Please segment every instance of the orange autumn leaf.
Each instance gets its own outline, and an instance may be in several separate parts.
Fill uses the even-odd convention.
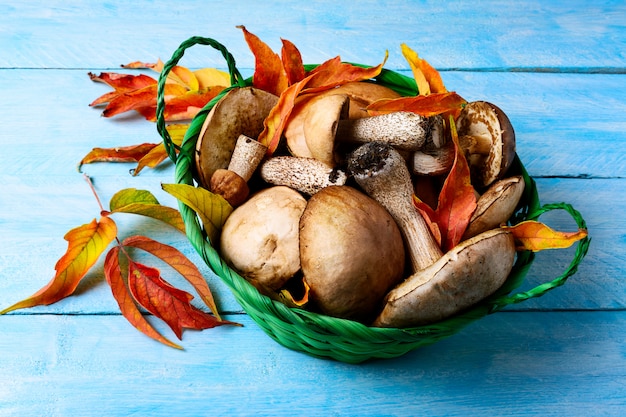
[[[124,240],[123,245],[138,248],[152,254],[168,264],[185,278],[194,288],[198,293],[205,304],[213,313],[218,320],[221,320],[213,296],[205,278],[196,266],[177,249],[171,246],[166,245],[144,236],[133,236]]]
[[[172,342],[163,336],[151,326],[137,306],[122,276],[119,259],[120,247],[116,246],[110,250],[106,257],[104,264],[104,275],[111,289],[113,296],[117,303],[122,314],[131,325],[144,334],[168,346],[178,349],[183,349],[180,345]]]
[[[56,273],[54,277],[48,284],[33,295],[1,311],[0,315],[18,309],[42,305],[48,305],[56,302],[72,294],[80,282],[114,238],[117,232],[116,222],[107,217],[101,217],[99,221],[94,220],[90,223],[75,228],[69,231],[63,238],[68,241],[68,248],[66,252],[58,261],[55,267]]]
[[[337,57],[329,60],[312,70],[307,77],[296,83],[291,85],[280,95],[279,100],[264,121],[264,129],[259,136],[258,141],[266,146],[268,156],[273,154],[279,144],[284,129],[288,121],[297,99],[308,100],[313,98],[315,94],[309,94],[327,90],[350,82],[367,80],[376,76],[380,73],[387,58],[387,55],[384,62],[375,67],[359,67],[348,63],[344,63]],[[309,97],[299,96],[306,93]]]
[[[255,58],[255,67],[253,77],[253,86],[276,95],[280,95],[288,86],[288,78],[279,55],[272,51],[270,47],[257,36],[251,33],[243,26],[236,26],[243,31],[245,40],[253,54]]]
[[[137,165],[133,171],[132,169],[132,175],[135,176],[139,174],[145,167],[154,168],[169,158],[163,142],[160,142],[158,145],[151,149],[145,154],[141,158],[137,163]],[[185,124],[170,124],[166,126],[166,128],[170,135],[172,143],[179,146],[182,144],[184,137],[189,125]]]
[[[570,247],[572,244],[586,237],[588,233],[586,229],[580,229],[575,232],[566,232],[556,231],[541,222],[531,220],[525,221],[513,226],[500,226],[512,232],[515,239],[518,250],[527,250],[535,252],[547,249],[561,249]]]
[[[206,88],[208,89],[183,92],[177,95],[173,95],[170,97],[166,97],[166,106],[164,110],[163,116],[166,121],[174,121],[189,120],[193,118],[206,104],[223,91],[224,87],[220,86]],[[146,120],[156,122],[156,103],[136,109]],[[169,90],[166,85],[166,92]]]
[[[466,100],[454,92],[447,92],[445,93],[433,93],[426,96],[421,95],[410,97],[403,97],[392,99],[382,99],[370,104],[366,109],[370,115],[377,115],[400,111],[412,112],[426,117],[430,117],[435,115],[449,113],[453,114],[460,111],[467,102]]]
[[[156,269],[131,260],[129,260],[128,286],[133,297],[138,303],[152,314],[162,320],[169,326],[179,339],[182,339],[183,328],[200,330],[233,323],[219,320],[212,315],[197,308],[191,304],[192,295],[171,285],[161,277],[160,272]]]
[[[443,93],[447,92],[440,74],[436,69],[429,64],[426,60],[419,58],[418,54],[405,44],[401,44],[401,48],[403,55],[411,67],[418,89],[419,95],[428,95],[432,93]]]
[[[300,81],[305,78],[306,74],[301,55],[296,46],[290,41],[285,39],[281,39],[282,43],[281,56],[282,61],[289,85],[293,84]]]
[[[453,119],[450,117],[450,128],[452,140],[454,144],[455,158],[451,169],[443,185],[439,195],[437,208],[433,211],[425,204],[414,198],[415,205],[430,218],[429,220],[437,225],[438,230],[441,235],[441,246],[445,253],[457,245],[460,241],[476,208],[476,197],[471,183],[469,166],[458,143],[458,137]]]
[[[118,95],[109,101],[102,113],[103,117],[110,117],[133,110],[135,110],[146,117],[140,110],[147,109],[156,108],[156,100],[158,87],[156,83],[133,91],[123,93]],[[166,102],[166,110],[168,101],[172,100],[172,98],[186,94],[187,90],[184,86],[177,84],[166,84],[164,90]],[[152,111],[147,111],[148,116],[152,115]]]
[[[137,145],[109,148],[93,148],[87,155],[86,154],[78,164],[79,172],[82,165],[98,162],[136,162],[140,160],[158,145],[156,144],[145,143]]]

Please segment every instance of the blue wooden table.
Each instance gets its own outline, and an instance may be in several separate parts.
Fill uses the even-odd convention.
[[[236,25],[243,24],[278,51],[281,37],[295,42],[307,63],[319,63],[339,54],[343,60],[376,65],[389,50],[387,68],[411,74],[399,48],[405,42],[440,71],[447,86],[470,100],[488,99],[506,110],[516,130],[519,156],[537,182],[542,203],[567,201],[585,217],[593,241],[586,259],[567,284],[543,296],[482,319],[449,338],[396,359],[353,365],[318,359],[285,348],[271,340],[247,317],[223,283],[206,267],[184,236],[136,215],[117,218],[124,235],[143,233],[178,248],[201,267],[224,316],[245,326],[184,332],[181,352],[142,336],[123,319],[103,277],[101,260],[70,298],[49,306],[16,311],[0,317],[0,416],[71,416],[390,415],[469,415],[616,416],[626,412],[626,20],[624,1],[480,1],[466,2],[408,1],[308,2],[239,0],[235,2],[112,1],[87,3],[79,0],[0,1],[0,13],[0,310],[32,294],[53,278],[55,261],[66,251],[65,232],[98,216],[99,208],[83,176],[76,171],[77,162],[93,147],[111,147],[159,141],[154,125],[132,115],[106,119],[87,104],[109,89],[88,79],[87,72],[117,71],[127,62],[167,60],[182,41],[195,34],[215,38],[230,48],[241,70],[250,76],[255,62]],[[130,187],[152,190],[162,203],[176,207],[175,199],[160,190],[161,182],[173,182],[172,164],[130,176],[131,164],[95,164],[83,167],[104,202],[118,190]],[[572,258],[572,249],[539,253],[524,285],[526,289],[559,276]],[[200,46],[186,54],[181,64],[191,68],[225,67],[220,55]],[[560,229],[572,229],[571,218],[555,214],[544,219]],[[163,335],[174,337],[164,325],[154,322]]]

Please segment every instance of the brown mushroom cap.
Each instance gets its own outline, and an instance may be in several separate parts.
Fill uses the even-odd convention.
[[[251,87],[232,89],[214,106],[207,116],[202,127],[196,146],[196,165],[200,184],[207,188],[210,184],[210,178],[217,169],[227,169],[237,140],[242,134],[252,138],[257,138],[264,128],[263,123],[270,111],[277,103],[278,97],[262,90]]]
[[[307,201],[296,191],[283,185],[262,190],[248,199],[245,203],[233,211],[224,224],[220,240],[220,252],[224,260],[246,278],[262,292],[269,290],[278,291],[300,268],[299,241],[299,222]]]
[[[430,266],[415,273],[391,291],[386,298],[386,304],[382,312],[374,322],[373,326],[403,328],[424,325],[442,320],[467,308],[494,293],[506,280],[513,266],[516,252],[514,239],[511,232],[503,229],[494,229],[478,235],[461,243],[447,253],[439,260]]]
[[[515,156],[515,134],[509,119],[503,111],[494,104],[482,101],[475,101],[467,104],[458,117],[456,123],[460,143],[466,154],[472,175],[472,181],[477,188],[486,187],[498,179],[503,178],[512,163]]]
[[[348,118],[349,103],[349,99],[347,95],[334,94],[319,97],[312,100],[306,115],[303,126],[305,141],[312,157],[322,162],[331,168],[335,166],[335,138],[338,126],[339,120]]]
[[[375,315],[386,292],[402,278],[405,256],[402,238],[397,225],[385,209],[365,194],[349,186],[329,186],[312,196],[300,220],[300,251],[302,270],[305,282],[310,286],[310,297],[323,312],[328,315],[362,321],[370,321]]]

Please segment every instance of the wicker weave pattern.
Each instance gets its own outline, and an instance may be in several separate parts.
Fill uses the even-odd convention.
[[[578,242],[573,260],[561,276],[527,291],[514,294],[510,293],[520,286],[534,259],[531,252],[520,252],[510,275],[502,288],[495,294],[465,312],[435,324],[407,329],[372,328],[357,322],[330,317],[299,309],[290,308],[261,294],[250,284],[222,260],[205,235],[194,211],[179,201],[179,207],[186,226],[188,239],[209,267],[225,282],[248,315],[272,338],[286,347],[318,357],[329,358],[350,363],[358,363],[374,358],[390,358],[400,356],[414,349],[435,343],[454,334],[472,322],[512,304],[543,295],[547,291],[564,284],[569,277],[574,274],[587,251],[590,239],[586,238]],[[164,67],[159,80],[159,91],[157,103],[157,130],[163,139],[170,158],[176,162],[175,179],[177,183],[194,184],[193,172],[195,144],[206,115],[222,95],[215,98],[194,118],[180,148],[172,144],[163,119],[165,78],[169,72],[181,59],[186,49],[197,44],[210,46],[221,52],[225,59],[231,75],[232,89],[252,84],[250,80],[244,80],[237,70],[234,59],[224,46],[210,38],[194,37],[182,43]],[[540,206],[535,182],[528,174],[520,160],[514,161],[513,174],[522,174],[527,185],[520,207],[511,220],[512,224],[529,219],[536,219],[546,212],[559,209],[567,211],[581,228],[586,228],[583,218],[570,204],[562,203]],[[393,89],[404,95],[416,94],[415,80],[384,69],[376,81]]]

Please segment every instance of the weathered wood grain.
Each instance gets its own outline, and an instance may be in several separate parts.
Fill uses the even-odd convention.
[[[279,347],[244,316],[227,317],[244,323],[244,328],[219,328],[201,332],[185,332],[183,338],[184,352],[165,347],[140,335],[118,316],[3,316],[1,323],[3,336],[0,340],[0,416],[28,415],[63,416],[181,415],[326,416],[332,415],[441,416],[530,415],[555,416],[620,415],[626,406],[623,395],[626,371],[624,344],[626,317],[624,312],[588,313],[505,313],[492,316],[471,325],[455,336],[397,359],[370,362],[356,366],[318,359]]]
[[[623,2],[611,0],[589,2],[585,0],[549,2],[539,0],[516,2],[498,0],[476,3],[425,1],[415,2],[370,0],[346,3],[329,0],[295,3],[288,1],[187,2],[174,4],[163,1],[121,1],[95,2],[87,6],[80,0],[51,0],[43,6],[38,1],[6,2],[0,6],[0,42],[3,46],[0,68],[108,68],[131,61],[165,58],[186,38],[195,35],[215,38],[227,46],[244,67],[251,67],[253,59],[236,25],[245,25],[274,48],[280,48],[280,37],[291,40],[301,49],[306,62],[320,62],[339,54],[346,60],[374,64],[382,61],[386,49],[390,50],[389,68],[407,68],[398,47],[404,41],[429,59],[438,68],[504,69],[517,68],[586,71],[599,69],[622,70],[626,67],[626,58],[621,51],[626,40],[623,29],[626,18],[626,8]],[[210,67],[222,64],[219,54],[207,52],[193,52],[187,61],[191,66],[205,63],[208,57]]]

